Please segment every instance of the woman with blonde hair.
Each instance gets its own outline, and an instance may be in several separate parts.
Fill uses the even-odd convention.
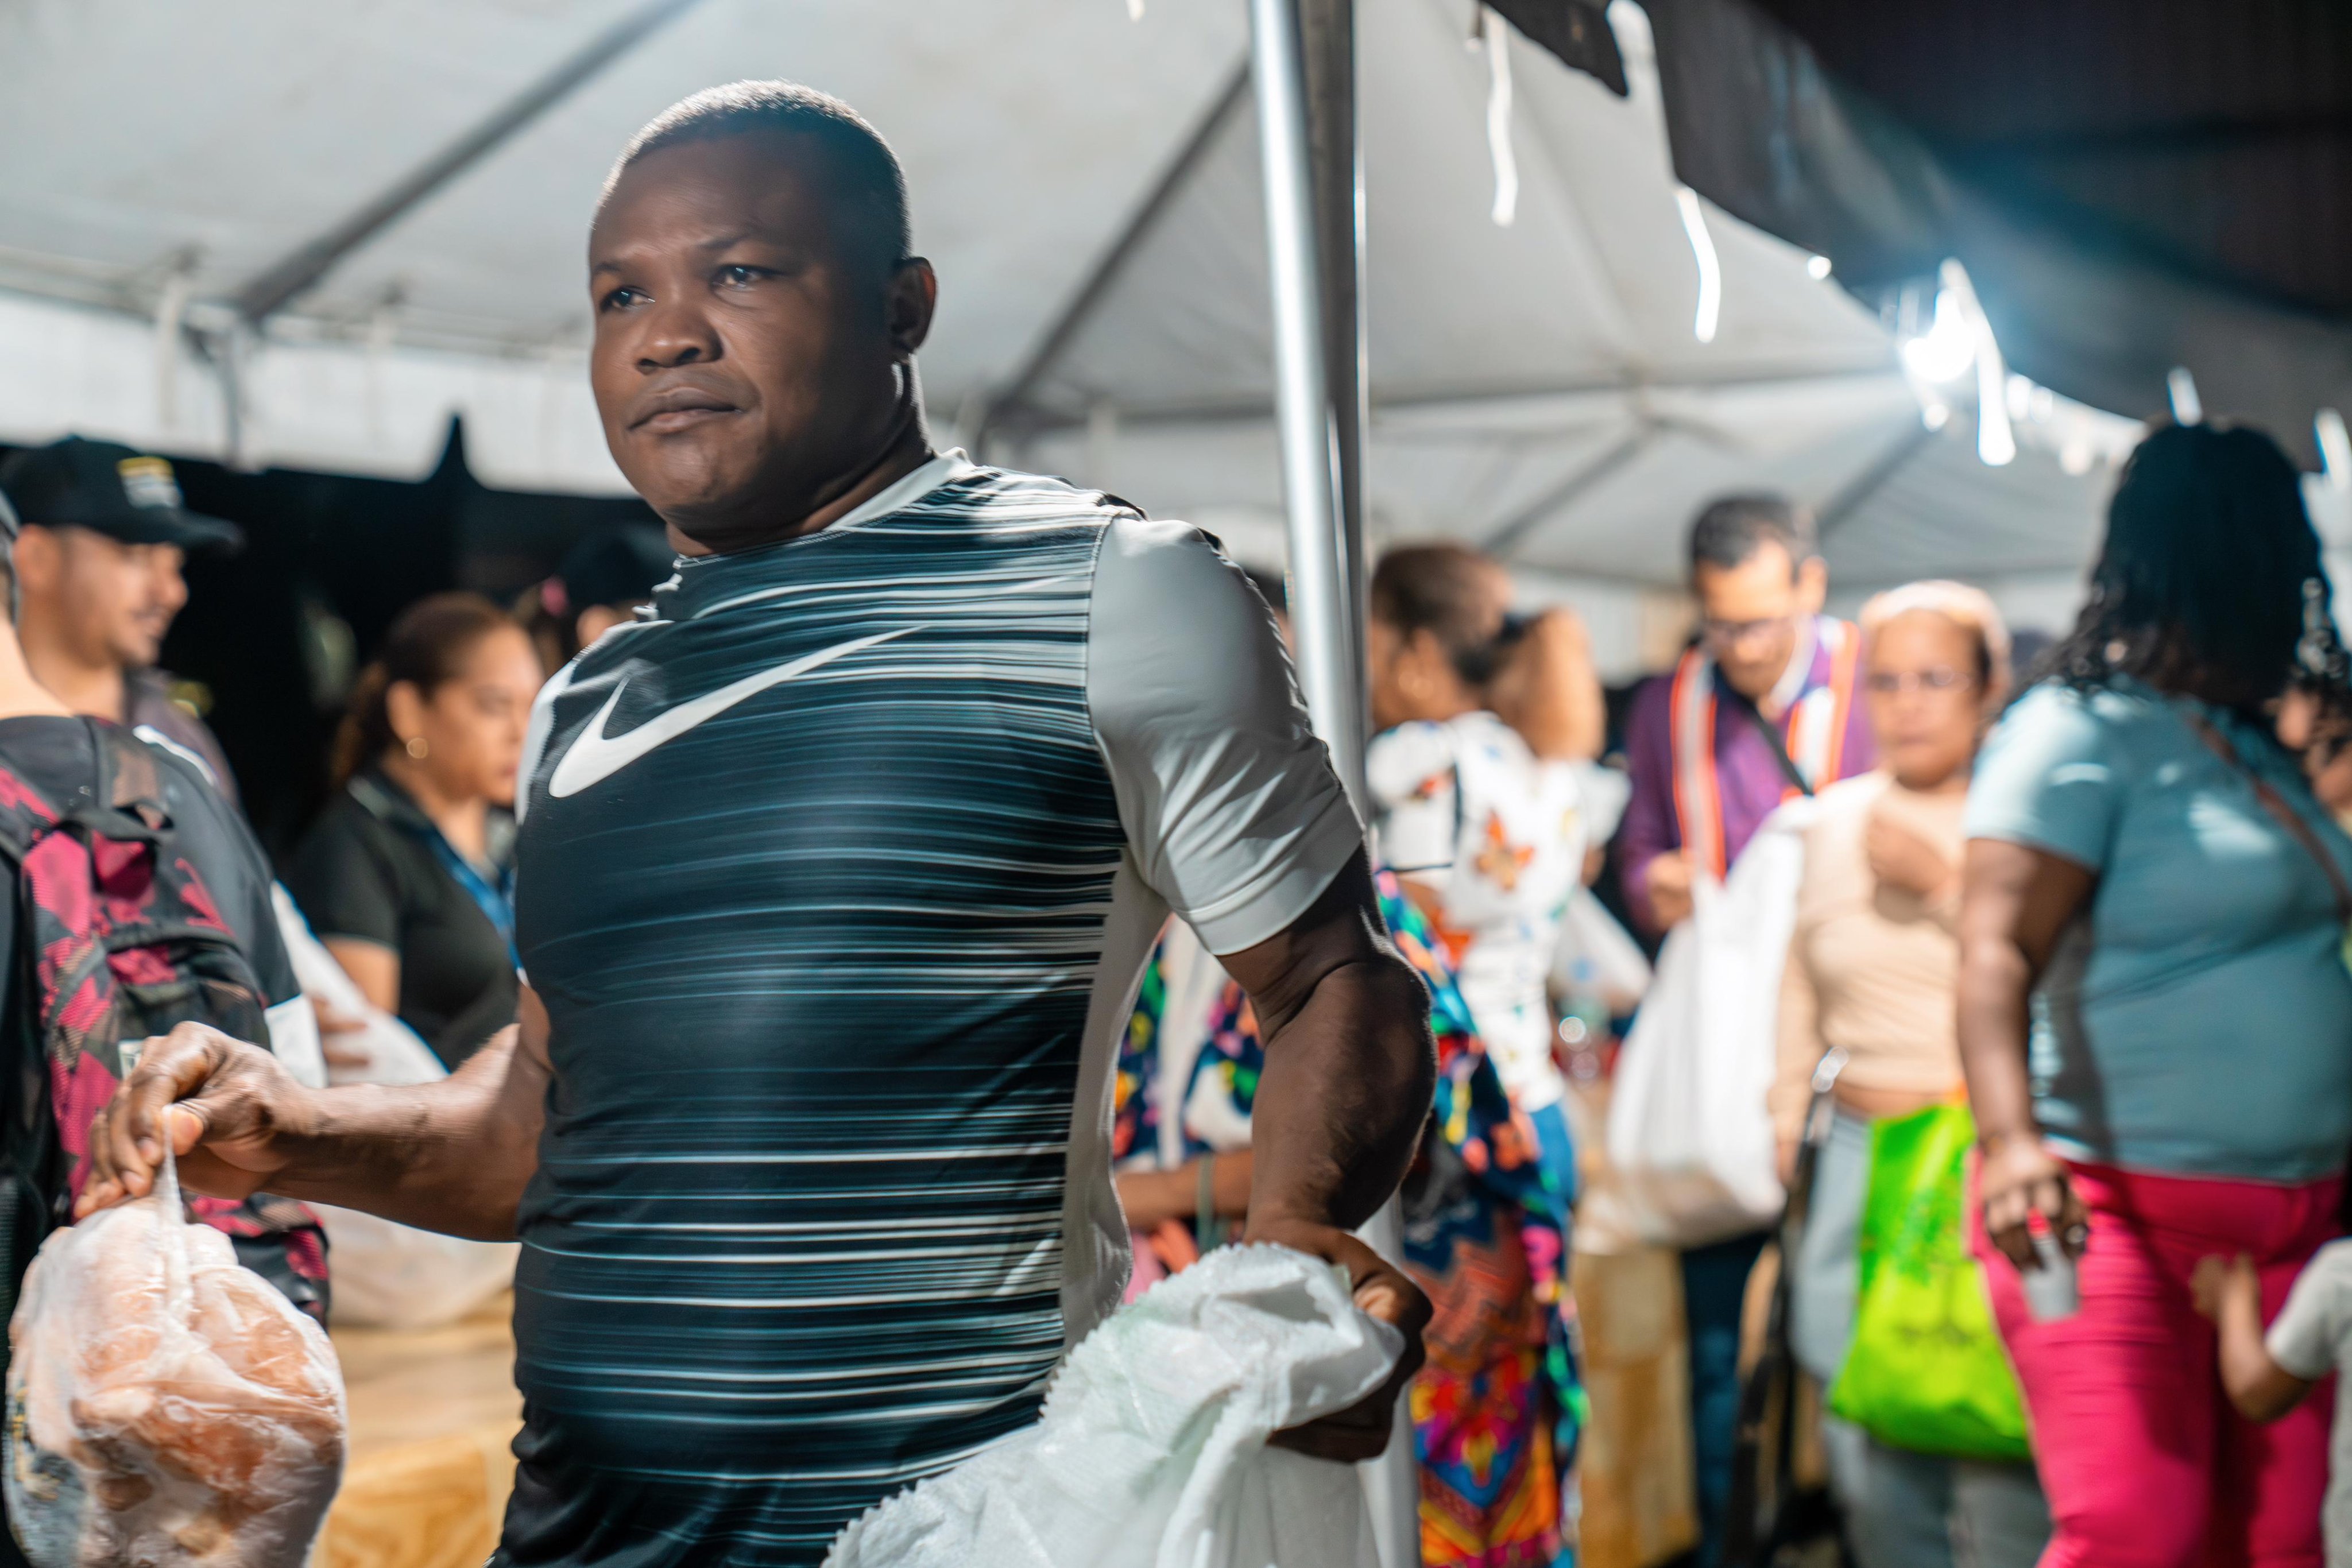
[[[1863,610],[1864,696],[1880,760],[1877,769],[1825,789],[1806,835],[1806,860],[1783,984],[1774,1113],[1787,1174],[1823,1057],[1837,1051],[1833,1119],[1815,1172],[1807,1222],[1792,1276],[1791,1337],[1798,1362],[1827,1387],[1835,1382],[1853,1335],[1860,1291],[1858,1251],[1872,1163],[1872,1122],[1951,1102],[1963,1092],[1954,1019],[1964,812],[1976,752],[2010,685],[2010,639],[1997,609],[1982,591],[1955,582],[1926,580],[1877,595]],[[2031,1466],[1910,1453],[1830,1415],[1824,1428],[1832,1484],[1860,1568],[1950,1568],[1956,1535],[1968,1543],[1960,1560],[1987,1568],[2026,1568],[2048,1536],[2048,1517]]]

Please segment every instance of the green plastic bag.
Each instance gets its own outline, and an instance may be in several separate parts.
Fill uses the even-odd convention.
[[[1828,1396],[1830,1409],[1893,1448],[1961,1458],[2022,1461],[2032,1457],[2026,1421],[2015,1378],[1991,1318],[1979,1264],[1966,1249],[1964,1219],[1967,1156],[1974,1139],[1973,1119],[1966,1105],[1950,1105],[1874,1122],[1868,1186],[1860,1239],[1859,1301],[1851,1348]]]

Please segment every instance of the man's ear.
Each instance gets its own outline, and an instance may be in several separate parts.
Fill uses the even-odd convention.
[[[23,591],[37,594],[53,591],[61,573],[63,542],[51,528],[37,525],[24,525],[13,549],[13,563],[17,580]]]
[[[937,277],[929,262],[924,257],[911,257],[898,263],[886,287],[886,317],[892,348],[899,359],[912,358],[927,339],[934,319],[938,290]]]
[[[1818,555],[1805,559],[1797,570],[1797,599],[1804,613],[1819,613],[1824,605],[1828,580],[1825,562]]]

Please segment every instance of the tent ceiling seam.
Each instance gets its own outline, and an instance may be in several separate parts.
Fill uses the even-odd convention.
[[[1188,187],[1229,120],[1247,95],[1251,61],[1246,52],[1234,65],[1208,108],[1130,217],[1076,287],[1000,395],[987,401],[974,444],[980,445],[1005,422],[1003,416],[1022,409],[1089,319],[1162,215]]]
[[[1644,449],[1662,427],[1659,422],[1642,414],[1619,440],[1492,531],[1481,544],[1482,550],[1498,555],[1521,542],[1529,533],[1582,495],[1630,464]]]
[[[492,114],[336,225],[260,271],[234,298],[235,308],[248,323],[258,324],[324,278],[341,261],[503,145],[572,92],[701,0],[647,0],[499,107]]]
[[[1816,539],[1823,545],[1936,439],[1937,433],[1916,421],[1865,469],[1821,507],[1816,516]]]
[[[1755,387],[1811,385],[1843,382],[1902,384],[1900,373],[1889,367],[1846,367],[1829,369],[1769,369],[1667,380],[1604,379],[1537,386],[1454,389],[1372,397],[1371,407],[1375,416],[1487,403],[1503,404],[1561,398],[1734,391]],[[1121,404],[1118,412],[1121,427],[1233,423],[1271,418],[1272,402],[1262,397],[1139,409]],[[1051,411],[1031,406],[1002,409],[1001,429],[1028,439],[1087,426],[1087,412]]]

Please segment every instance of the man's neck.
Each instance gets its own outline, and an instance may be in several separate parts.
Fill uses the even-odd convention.
[[[58,699],[75,712],[123,723],[126,691],[121,664],[90,665],[62,659],[38,657],[27,653],[25,663],[34,678],[58,695]]]
[[[817,532],[854,512],[858,507],[934,457],[918,410],[913,410],[881,453],[863,469],[851,469],[818,490],[818,504],[791,524],[730,549],[757,549]],[[672,527],[667,531],[670,544],[685,556],[699,556],[719,553]]]
[[[71,716],[74,710],[31,674],[14,630],[0,620],[0,718],[32,716]]]
[[[1770,689],[1754,701],[1760,713],[1777,723],[1803,693],[1817,654],[1817,640],[1812,615],[1800,617],[1790,662]]]

